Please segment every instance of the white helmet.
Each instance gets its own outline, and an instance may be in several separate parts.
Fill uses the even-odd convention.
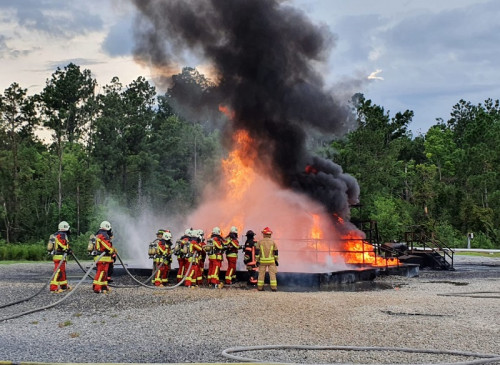
[[[61,221],[58,226],[58,230],[61,231],[69,231],[70,228],[69,223],[65,221]]]
[[[193,232],[192,233],[192,228],[189,228],[185,230],[185,235],[187,236],[191,236]]]
[[[170,240],[172,237],[172,235],[170,231],[165,231],[163,234],[163,238],[167,240]]]
[[[221,233],[221,231],[219,227],[214,227],[212,231],[212,234],[220,235]]]
[[[232,226],[230,230],[230,233],[236,233],[237,235],[238,231],[237,227],[233,226]]]
[[[111,223],[107,221],[102,221],[100,225],[100,229],[109,230],[107,231],[111,230],[112,226],[111,228]]]

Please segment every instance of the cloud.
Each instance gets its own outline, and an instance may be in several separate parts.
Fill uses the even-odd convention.
[[[25,0],[21,1],[11,0],[3,0],[0,4],[0,8],[4,12],[11,14],[10,21],[25,29],[34,30],[58,37],[70,38],[80,34],[99,30],[103,28],[103,22],[100,16],[91,12],[89,6],[79,6],[76,2],[58,1],[41,2],[37,0]]]

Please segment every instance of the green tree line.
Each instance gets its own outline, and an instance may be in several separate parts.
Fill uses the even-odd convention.
[[[73,232],[78,234],[93,231],[103,216],[103,208],[108,198],[131,210],[147,205],[160,214],[175,210],[182,212],[196,204],[205,172],[216,170],[223,153],[218,129],[190,116],[186,117],[176,111],[171,100],[177,89],[190,90],[196,97],[210,90],[210,81],[193,68],[184,68],[180,74],[173,77],[174,85],[164,94],[158,95],[155,88],[143,76],[124,86],[117,77],[100,88],[89,70],[82,70],[73,63],[53,73],[40,94],[28,95],[26,90],[15,82],[0,95],[0,244],[33,244],[47,238],[62,219],[71,222]],[[405,231],[416,225],[425,225],[452,246],[463,246],[466,233],[475,232],[477,245],[500,248],[500,180],[498,176],[500,152],[500,112],[498,100],[487,100],[482,104],[474,105],[463,100],[453,107],[449,121],[437,120],[425,135],[413,136],[408,128],[413,116],[411,111],[399,112],[393,118],[380,106],[374,104],[361,94],[353,96],[353,110],[357,118],[357,129],[332,141],[316,152],[341,165],[346,173],[354,175],[360,184],[362,209],[352,211],[353,217],[377,220],[382,240],[401,239]]]
[[[82,70],[76,64],[70,64],[63,69],[57,69],[39,94],[30,96],[19,84],[13,83],[0,97],[0,240],[6,243],[28,243],[46,239],[55,229],[60,220],[71,222],[72,232],[78,234],[95,230],[103,216],[103,208],[107,198],[131,210],[144,206],[151,207],[160,214],[165,212],[167,201],[170,209],[184,209],[195,204],[199,192],[195,177],[214,167],[221,154],[218,131],[208,129],[201,123],[189,121],[176,114],[170,104],[170,94],[157,95],[155,87],[142,77],[125,86],[116,78],[98,90],[89,70]],[[178,78],[178,84],[198,81],[204,77],[192,69],[186,68]],[[44,135],[49,142],[43,141]]]
[[[500,248],[500,114],[499,101],[488,100],[476,106],[462,99],[453,107],[448,121],[438,119],[425,135],[412,136],[408,128],[413,116],[413,111],[398,112],[393,118],[384,109],[359,94],[352,98],[357,117],[357,129],[331,144],[323,153],[342,166],[345,171],[356,177],[360,185],[362,209],[351,212],[356,218],[377,221],[382,240],[403,239],[405,232],[413,230],[415,226],[421,226],[451,247],[465,247],[467,233],[475,233],[475,247]]]

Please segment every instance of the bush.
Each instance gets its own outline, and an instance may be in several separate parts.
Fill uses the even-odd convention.
[[[471,241],[471,248],[489,249],[493,249],[495,248],[495,244],[494,243],[488,236],[481,232],[478,232],[478,233],[474,235],[474,239],[472,240]]]
[[[51,256],[47,255],[46,246],[45,242],[40,241],[40,243],[32,244],[10,244],[0,245],[0,260],[23,261],[40,261],[49,260]]]
[[[48,254],[46,250],[47,244],[47,240],[40,240],[36,243],[12,244],[6,244],[4,241],[0,241],[0,260],[7,261],[7,260],[14,261],[43,261],[52,260],[52,256]],[[90,234],[90,232],[76,236],[70,236],[70,247],[75,255],[79,259],[88,259],[87,248]]]

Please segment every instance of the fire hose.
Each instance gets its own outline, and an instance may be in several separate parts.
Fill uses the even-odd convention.
[[[223,350],[222,355],[227,358],[243,362],[285,364],[296,364],[296,363],[272,361],[272,362],[251,358],[232,355],[231,353],[250,351],[263,350],[327,350],[350,351],[383,351],[432,354],[441,355],[447,355],[469,357],[476,357],[481,359],[462,362],[446,363],[428,363],[419,365],[465,365],[488,364],[500,361],[500,354],[487,354],[467,352],[444,350],[421,349],[405,348],[377,347],[338,346],[321,346],[299,345],[263,345],[259,346],[233,347]],[[356,365],[353,363],[339,363],[335,362],[335,365]]]
[[[63,259],[61,260],[50,278],[40,290],[31,296],[27,298],[16,301],[9,303],[1,305],[0,308],[3,308],[17,304],[27,301],[28,301],[40,294],[50,283],[53,279],[57,273],[60,267],[65,260],[67,255],[66,251],[63,256]]]
[[[149,286],[138,280],[131,274],[122,260],[119,254],[117,252],[117,256],[119,260],[126,272],[134,281],[140,285],[149,289],[160,290],[171,290],[176,288],[180,286],[186,279],[187,275],[192,267],[194,260],[197,256],[196,252],[192,257],[192,259],[189,266],[186,271],[186,273],[183,277],[176,285],[169,287],[163,287]],[[158,267],[157,270],[159,269]]]
[[[165,264],[161,263],[152,274],[145,282],[144,280],[144,284],[149,282],[149,280],[151,280],[161,267],[162,266]],[[86,272],[86,271],[81,264],[73,252],[71,252],[72,257],[73,257],[78,265],[85,274]],[[111,285],[110,285],[108,286],[117,287],[129,287],[124,285],[123,286]],[[0,308],[2,308],[1,306]]]
[[[163,262],[161,263],[156,268],[156,269],[149,278],[144,281],[143,284],[149,283],[149,282],[155,275],[160,269],[164,264]],[[80,263],[76,256],[71,252],[72,255],[75,260],[84,273],[86,272],[86,271]],[[108,286],[115,287],[128,287],[130,286],[123,285],[119,286],[115,285],[110,285]],[[120,258],[121,263],[125,269],[125,266],[121,260]]]
[[[71,250],[71,254],[72,256],[75,260],[75,261],[84,273],[86,273],[86,271],[81,264],[74,253]]]
[[[64,297],[52,304],[31,310],[19,313],[8,317],[0,318],[0,322],[20,317],[29,314],[51,308],[62,302],[74,293],[75,290],[77,289],[90,273],[96,265],[99,260],[106,254],[103,251],[92,264],[90,268],[85,273],[85,274],[75,286],[72,291],[65,295]],[[129,276],[140,285],[150,289],[161,290],[171,290],[176,288],[184,282],[193,264],[194,260],[197,256],[197,253],[194,254],[184,277],[175,285],[171,287],[164,287],[162,288],[149,286],[138,280],[132,275],[117,252],[117,256],[123,267]],[[52,280],[63,261],[62,259],[48,283],[38,292],[34,295],[28,298],[3,305],[1,308],[24,302],[31,299],[42,292],[42,291]],[[80,263],[77,261],[78,265],[83,269]],[[160,264],[155,272],[155,273],[159,270]],[[65,252],[64,257],[65,258],[67,254]],[[73,257],[77,260],[74,254]]]
[[[93,263],[89,269],[87,270],[85,274],[75,286],[72,291],[68,293],[61,299],[51,304],[20,313],[8,317],[0,318],[0,322],[20,317],[29,314],[47,309],[51,308],[55,306],[63,301],[73,294],[90,273],[100,259],[104,256],[105,252],[102,252]]]
[[[156,274],[164,264],[163,262],[161,263],[160,263],[152,273],[146,280],[141,283],[144,285],[148,285],[146,284],[151,282],[150,281]],[[134,287],[137,285],[115,285],[109,284],[109,286],[116,288],[127,288]],[[124,267],[125,269],[125,266]]]

